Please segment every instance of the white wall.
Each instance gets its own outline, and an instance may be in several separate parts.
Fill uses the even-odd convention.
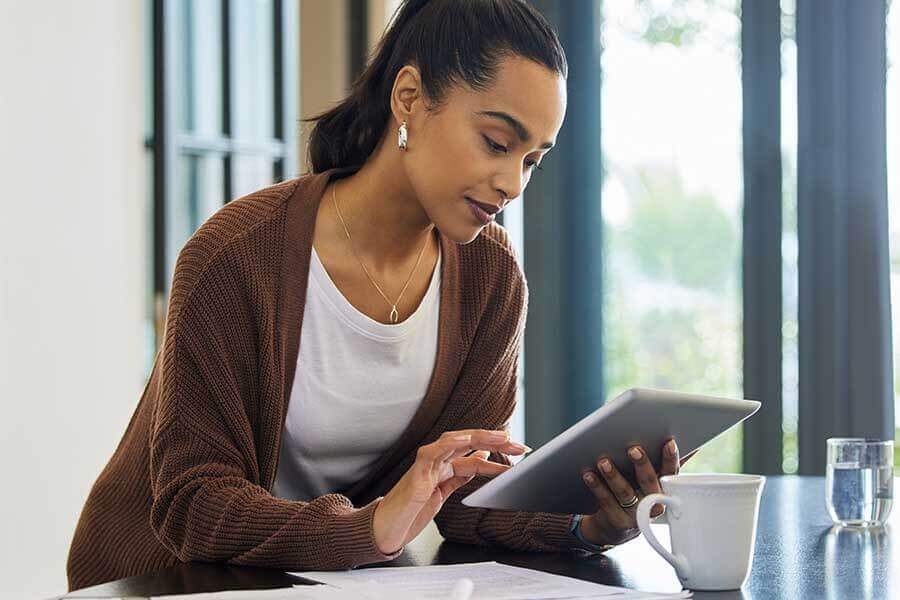
[[[76,520],[91,485],[119,441],[144,385],[143,289],[147,227],[143,214],[146,188],[142,154],[142,2],[135,0],[4,0],[0,5],[0,401],[0,471],[4,475],[0,500],[0,598],[44,598],[66,592],[65,562]]]

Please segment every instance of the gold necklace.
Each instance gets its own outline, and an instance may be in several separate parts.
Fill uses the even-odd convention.
[[[389,317],[392,324],[399,322],[399,314],[397,307],[411,280],[421,260],[428,241],[428,236],[425,240],[420,251],[416,262],[407,280],[396,301],[392,303],[371,275],[365,265],[361,258],[355,250],[350,233],[338,207],[336,199],[335,185],[332,185],[332,199],[337,214],[342,224],[349,243],[351,250],[358,261],[369,280],[391,308]]]

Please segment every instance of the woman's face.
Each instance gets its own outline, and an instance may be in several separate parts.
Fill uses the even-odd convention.
[[[565,80],[558,74],[535,62],[519,57],[509,57],[501,61],[494,84],[486,92],[477,92],[464,85],[453,86],[439,110],[429,112],[422,101],[415,101],[408,118],[408,149],[401,157],[410,183],[425,212],[441,233],[459,243],[470,243],[496,214],[490,214],[521,195],[545,155],[554,143],[564,118],[566,103]]]

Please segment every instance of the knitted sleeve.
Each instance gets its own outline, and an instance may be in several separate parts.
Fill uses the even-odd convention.
[[[476,333],[467,359],[472,365],[464,365],[451,400],[452,405],[463,407],[447,425],[447,429],[481,428],[490,429],[506,429],[515,405],[520,348],[524,330],[527,307],[527,285],[520,275],[507,291],[487,308]],[[521,511],[506,511],[466,507],[460,500],[489,480],[480,475],[451,495],[434,520],[442,536],[449,541],[480,545],[495,545],[524,551],[558,551],[584,548],[570,530],[572,515]],[[493,453],[490,460],[510,465],[507,455]],[[491,365],[486,374],[483,365]]]
[[[323,570],[351,568],[366,563],[389,560],[400,554],[384,555],[376,547],[372,522],[378,499],[359,509],[344,495],[330,494],[305,502],[277,499],[261,486],[251,418],[259,378],[252,357],[255,353],[252,319],[238,312],[246,309],[243,291],[225,276],[197,276],[197,283],[183,296],[177,284],[173,290],[162,353],[162,373],[150,443],[151,525],[158,540],[182,561],[216,561],[289,570]]]

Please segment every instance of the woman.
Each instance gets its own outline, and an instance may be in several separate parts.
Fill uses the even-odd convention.
[[[505,512],[464,507],[459,500],[529,449],[508,439],[506,427],[514,406],[518,357],[527,303],[526,283],[504,230],[493,222],[497,212],[520,195],[557,136],[565,114],[567,66],[558,38],[540,15],[521,0],[409,0],[403,3],[368,67],[343,103],[317,118],[309,146],[313,174],[269,187],[228,204],[202,225],[178,255],[162,345],[143,396],[116,451],[94,485],[79,520],[67,563],[70,590],[195,560],[299,570],[345,568],[394,558],[433,519],[447,540],[539,551],[600,550],[636,537],[635,508],[639,496],[659,491],[658,476],[642,448],[635,460],[639,491],[603,462],[583,477],[598,498],[598,511],[590,516]],[[663,452],[661,474],[676,473],[680,462],[672,440],[673,452]]]

